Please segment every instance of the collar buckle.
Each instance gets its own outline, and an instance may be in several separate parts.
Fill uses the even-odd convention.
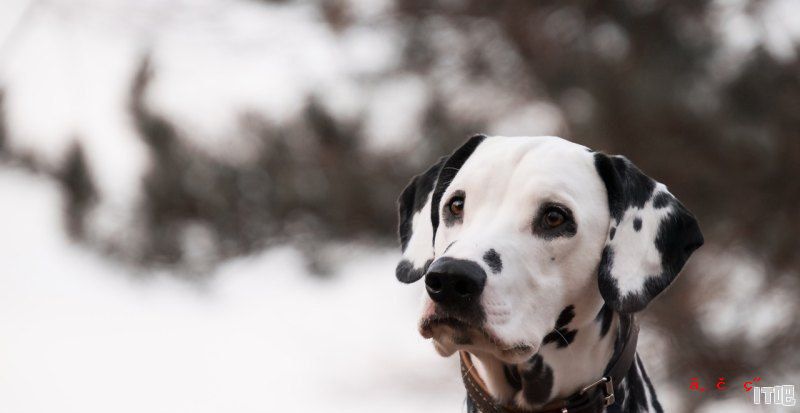
[[[602,391],[603,391],[603,399],[604,407],[609,406],[615,402],[614,385],[612,377],[602,377],[602,378],[590,384],[582,389],[579,394],[583,395],[590,390],[602,384],[604,384]]]

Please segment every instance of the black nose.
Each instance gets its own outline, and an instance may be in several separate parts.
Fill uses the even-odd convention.
[[[425,277],[426,290],[433,301],[445,306],[461,305],[477,301],[485,285],[486,279],[486,273],[478,264],[472,261],[447,257],[443,257],[435,261],[430,267]]]

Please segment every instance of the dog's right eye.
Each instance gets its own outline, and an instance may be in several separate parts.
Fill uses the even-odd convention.
[[[541,206],[533,224],[533,233],[543,238],[548,240],[560,237],[570,237],[575,235],[577,230],[577,225],[569,208],[560,204],[548,202]]]
[[[542,225],[546,228],[552,229],[557,227],[563,224],[566,220],[565,214],[560,210],[556,208],[551,208],[546,211],[542,218]]]
[[[451,214],[452,214],[456,217],[460,217],[463,215],[464,205],[464,198],[457,196],[451,199],[448,204],[447,207]]]

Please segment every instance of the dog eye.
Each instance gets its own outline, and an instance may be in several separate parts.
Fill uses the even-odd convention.
[[[549,202],[540,206],[536,216],[533,221],[533,234],[547,240],[551,240],[560,237],[564,237],[568,238],[574,236],[577,232],[577,224],[570,209],[563,205],[551,202]]]
[[[464,198],[456,196],[451,199],[448,204],[448,209],[454,216],[459,217],[463,214],[464,204]]]
[[[556,208],[551,208],[546,210],[542,217],[542,227],[552,229],[560,226],[566,221],[566,217],[563,211]]]

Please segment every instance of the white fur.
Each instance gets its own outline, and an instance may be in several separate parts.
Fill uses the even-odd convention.
[[[594,317],[602,305],[595,274],[610,222],[605,186],[595,170],[593,155],[584,147],[556,137],[490,137],[485,140],[466,161],[443,195],[439,207],[440,211],[457,189],[466,193],[463,223],[448,227],[442,222],[438,227],[434,249],[436,259],[445,256],[472,260],[485,267],[488,277],[481,301],[486,313],[486,328],[504,343],[511,345],[522,344],[531,346],[532,353],[512,360],[496,351],[495,356],[514,362],[535,353],[542,339],[553,327],[559,314],[566,306],[580,302],[582,309],[578,316]],[[575,236],[546,240],[533,234],[533,224],[540,206],[543,202],[559,202],[571,208],[579,230]],[[502,257],[503,271],[493,275],[481,258],[488,249],[495,249]],[[457,241],[445,254],[444,251],[452,241]],[[574,320],[580,323],[588,320]]]
[[[418,212],[413,215],[412,222],[413,231],[403,255],[403,257],[412,263],[414,268],[421,268],[425,265],[427,261],[433,257],[432,234],[432,225],[430,224],[431,214],[430,209],[431,205],[431,194],[429,194],[426,202],[423,208]]]

